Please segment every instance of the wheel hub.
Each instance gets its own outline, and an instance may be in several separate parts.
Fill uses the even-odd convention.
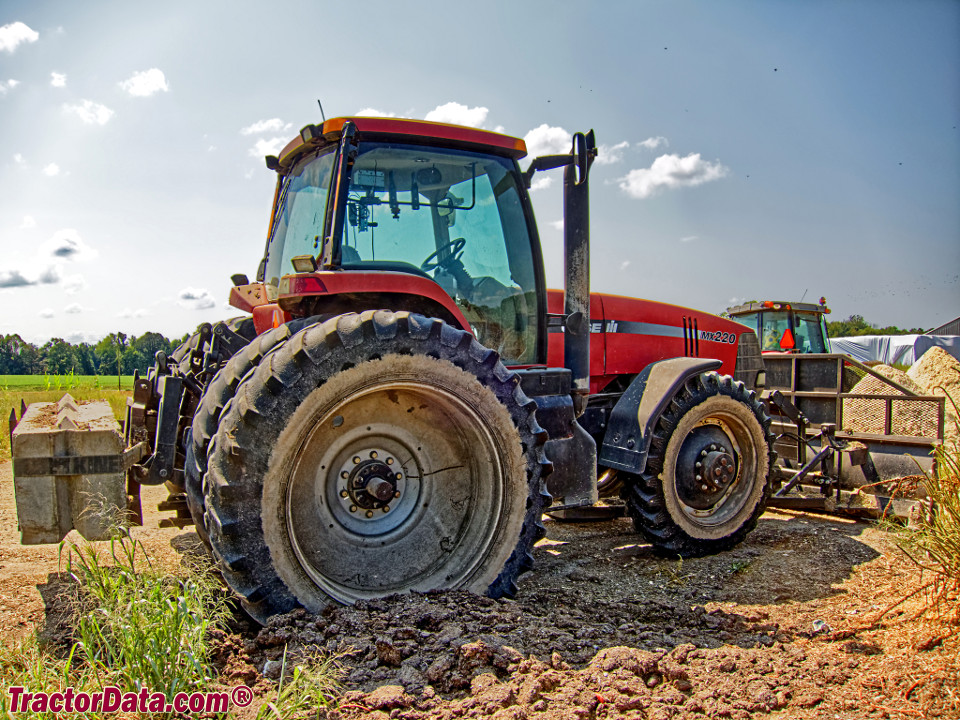
[[[677,469],[677,489],[680,500],[689,507],[701,511],[713,508],[723,497],[737,476],[738,468],[738,460],[729,438],[720,426],[712,425],[704,425],[691,432],[681,448]]]
[[[355,453],[342,464],[339,474],[339,497],[342,505],[350,514],[362,519],[369,519],[389,513],[401,498],[404,486],[402,473],[399,462],[389,453],[381,449],[372,449]]]

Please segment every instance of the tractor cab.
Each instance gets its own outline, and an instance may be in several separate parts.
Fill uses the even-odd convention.
[[[756,332],[763,353],[830,353],[830,347],[825,318],[830,312],[823,297],[818,304],[808,303],[792,303],[772,301],[752,302],[729,308],[727,312],[731,319],[748,327]]]
[[[521,141],[485,131],[420,122],[378,118],[352,118],[346,132],[346,119],[331,120],[319,127],[308,126],[301,137],[270,162],[280,173],[275,209],[259,281],[292,296],[290,280],[299,273],[350,275],[354,293],[364,288],[364,275],[377,275],[378,293],[435,296],[457,323],[470,329],[482,344],[498,350],[507,364],[519,365],[537,362],[545,297],[538,240],[517,160],[526,153]],[[319,295],[307,310],[312,313],[324,311]]]

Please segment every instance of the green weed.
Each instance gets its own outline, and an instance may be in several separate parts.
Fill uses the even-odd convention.
[[[282,663],[280,678],[274,699],[263,704],[258,711],[257,720],[320,717],[320,710],[336,703],[339,684],[343,671],[336,657],[318,655],[307,658],[305,662],[295,665],[291,670],[288,666],[287,652],[285,647]]]

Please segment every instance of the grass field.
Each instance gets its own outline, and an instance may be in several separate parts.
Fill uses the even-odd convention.
[[[2,422],[3,431],[0,435],[0,461],[10,460],[10,435],[8,426],[11,409],[16,409],[17,416],[20,416],[21,400],[27,405],[37,402],[49,402],[58,400],[66,393],[70,393],[77,401],[108,400],[119,422],[125,417],[126,399],[132,394],[133,376],[121,376],[121,390],[117,390],[117,378],[106,376],[86,376],[0,375],[0,415]]]
[[[102,376],[98,375],[90,376],[69,374],[67,375],[0,375],[0,391],[42,391],[53,390],[72,391],[76,389],[118,389],[118,380],[116,376]],[[133,376],[120,376],[120,389],[131,391],[133,386]]]

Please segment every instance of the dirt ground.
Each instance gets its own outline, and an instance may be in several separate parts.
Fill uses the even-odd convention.
[[[343,672],[344,698],[329,718],[650,718],[960,718],[960,639],[947,626],[916,618],[928,600],[922,592],[896,604],[927,581],[883,531],[864,521],[771,510],[742,545],[718,556],[680,562],[655,558],[624,519],[576,524],[547,521],[548,535],[536,551],[537,569],[523,577],[517,599],[496,601],[458,592],[395,597],[311,616],[301,611],[275,619],[264,629],[238,616],[228,633],[217,634],[216,659],[225,686],[246,684],[266,693],[275,681],[285,647],[289,661],[321,651],[339,654]],[[9,461],[0,465],[0,623],[4,643],[59,622],[45,608],[54,607],[60,581],[56,546],[19,546]],[[147,511],[147,527],[134,532],[153,556],[172,563],[199,546],[192,529],[157,528],[158,514]],[[145,511],[166,493],[152,488],[144,494]]]

